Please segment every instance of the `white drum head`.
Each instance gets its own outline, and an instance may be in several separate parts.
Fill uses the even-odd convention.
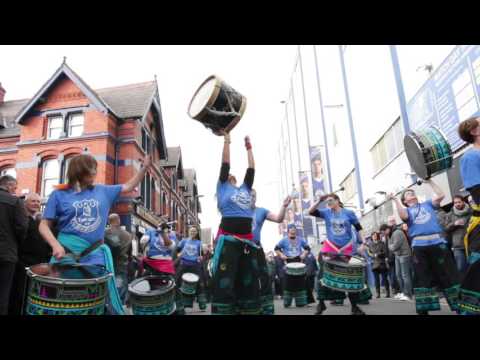
[[[199,276],[195,275],[197,274],[190,273],[186,273],[182,275],[182,280],[192,283],[200,281],[199,280]]]
[[[215,89],[215,85],[218,83],[216,77],[211,77],[198,89],[193,98],[190,104],[189,109],[189,115],[193,118],[199,115],[201,111],[205,108],[208,102],[212,96]]]
[[[306,265],[302,263],[298,262],[294,262],[296,263],[289,263],[287,264],[287,268],[294,269],[301,269],[306,267]]]

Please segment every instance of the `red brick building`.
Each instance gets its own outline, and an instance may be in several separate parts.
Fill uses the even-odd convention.
[[[65,176],[69,161],[72,156],[85,152],[94,156],[98,163],[97,182],[105,184],[121,184],[131,178],[140,168],[140,160],[147,154],[152,155],[153,165],[138,190],[128,194],[123,194],[113,211],[119,213],[127,229],[143,232],[146,227],[155,226],[162,215],[178,222],[179,230],[184,230],[187,223],[198,223],[199,204],[192,207],[188,196],[196,184],[184,182],[180,148],[178,148],[178,158],[169,158],[170,153],[167,149],[158,89],[156,81],[93,90],[64,62],[51,77],[31,99],[5,101],[5,90],[0,83],[0,174],[12,174],[17,178],[19,195],[37,191],[45,201],[55,185],[66,181]]]

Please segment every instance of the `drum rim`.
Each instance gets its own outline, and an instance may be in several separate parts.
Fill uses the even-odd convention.
[[[227,133],[231,131],[238,123],[243,116],[244,113],[246,109],[247,100],[245,96],[242,95],[242,100],[238,115],[238,116],[235,117],[225,129],[225,130]]]
[[[404,150],[408,160],[409,164],[415,172],[416,175],[422,178],[427,178],[431,176],[430,172],[428,168],[424,163],[423,148],[420,143],[418,137],[418,136],[413,130],[410,134],[406,134],[404,137]],[[423,166],[425,170],[426,177],[424,177],[420,176],[416,170],[415,170],[411,164],[409,153],[408,153],[406,145],[406,140],[407,138],[413,141],[417,146],[417,150],[419,150],[422,155],[423,161]]]
[[[294,269],[302,269],[306,267],[306,264],[305,264],[301,262],[290,262],[292,263],[287,263],[286,266],[287,268]],[[300,264],[303,266],[293,267],[291,266],[295,264]]]
[[[112,273],[108,272],[104,275],[97,278],[85,279],[64,279],[56,278],[44,275],[37,274],[32,271],[31,266],[25,268],[27,276],[33,280],[40,280],[44,282],[49,284],[64,285],[92,285],[100,283],[104,283],[108,281],[113,275]],[[48,263],[42,263],[33,265],[34,266],[45,264],[46,265],[53,265]],[[94,266],[92,265],[84,265],[87,266]]]
[[[367,263],[365,260],[361,260],[362,262],[362,264],[351,264],[348,262],[343,262],[329,259],[325,259],[324,261],[326,264],[339,265],[345,265],[342,267],[360,267],[362,268],[366,267]]]
[[[202,119],[206,111],[205,108],[210,107],[214,104],[217,99],[220,92],[220,87],[222,80],[220,77],[214,74],[209,76],[206,80],[205,79],[197,89],[192,97],[188,106],[187,114],[193,119],[197,120]],[[197,114],[194,116],[192,116],[191,111],[191,106],[193,102],[197,95],[207,82],[209,82],[211,79],[215,79],[214,91],[207,102],[206,106]]]
[[[134,280],[128,285],[128,290],[129,292],[139,296],[147,296],[147,297],[165,294],[175,289],[175,281],[172,276],[162,275],[147,275]],[[141,282],[149,279],[153,279],[153,278],[157,279],[158,278],[168,278],[169,284],[165,286],[166,290],[162,288],[147,292],[141,292],[135,289],[134,290],[134,286]],[[171,285],[171,288],[168,286]]]

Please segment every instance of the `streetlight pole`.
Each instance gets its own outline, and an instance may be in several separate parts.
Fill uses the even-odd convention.
[[[344,51],[341,45],[338,46],[340,57],[340,61],[341,65],[343,82],[345,95],[346,105],[348,116],[353,152],[355,166],[356,184],[358,194],[359,202],[359,210],[363,213],[364,206],[362,186],[360,170],[357,147],[354,128],[351,110],[347,79],[346,74],[344,56]]]
[[[291,95],[293,108],[294,118],[295,129],[297,146],[297,151],[299,175],[300,175],[301,169],[301,163],[300,148],[298,130],[296,113],[296,109],[294,92],[293,83],[293,79],[291,79]],[[304,229],[304,223],[303,210],[301,207],[300,212],[301,216],[302,226]],[[300,189],[299,190],[299,197],[301,201]],[[299,183],[300,185],[300,181],[299,179]]]
[[[291,146],[291,138],[289,129],[288,110],[288,105],[286,101],[283,101],[281,102],[285,104],[285,110],[287,127],[288,143],[289,152],[290,162],[290,166],[292,178],[292,187],[294,187],[295,183],[294,184],[294,179],[293,164]]]
[[[301,54],[301,49],[299,44],[298,48],[298,52],[300,69],[301,81],[302,87],[303,101],[305,116],[305,122],[307,134],[307,142],[309,158],[310,172],[311,176],[310,177],[310,183],[311,195],[312,195],[310,200],[314,199],[313,198],[313,173],[312,162],[310,158],[311,144],[310,139],[309,122],[308,115],[306,98],[306,94],[304,80],[303,66]]]
[[[317,53],[315,44],[313,45],[316,74],[318,93],[321,115],[322,129],[324,141],[326,159],[327,167],[327,172],[329,188],[327,193],[331,193],[333,190],[331,172],[329,152],[326,129],[324,109],[320,81]]]

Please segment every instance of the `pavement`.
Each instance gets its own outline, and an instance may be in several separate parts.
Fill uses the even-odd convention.
[[[383,298],[377,299],[375,298],[371,300],[369,305],[360,305],[360,308],[368,315],[416,315],[415,306],[415,301],[402,301],[389,298]],[[301,308],[294,307],[284,308],[282,300],[278,299],[274,300],[275,311],[275,315],[314,315],[316,308],[316,304]],[[343,306],[338,306],[330,305],[329,301],[326,302],[327,308],[323,315],[350,315],[351,310],[349,301],[346,299]],[[431,315],[456,315],[449,308],[445,300],[446,299],[440,299],[441,310],[439,311],[430,312]],[[186,309],[186,315],[210,315],[210,304],[205,312],[201,312],[198,308],[198,304],[195,304],[193,309]]]

